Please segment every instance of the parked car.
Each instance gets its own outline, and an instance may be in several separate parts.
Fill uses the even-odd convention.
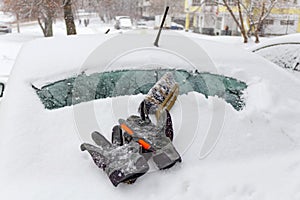
[[[277,121],[283,109],[293,113],[293,103],[299,103],[298,85],[287,74],[274,70],[273,64],[248,51],[228,45],[197,38],[196,34],[171,31],[164,31],[160,41],[161,47],[154,47],[153,42],[158,32],[153,30],[146,30],[142,35],[139,31],[129,31],[123,34],[95,35],[64,38],[58,37],[35,40],[24,45],[19,54],[10,77],[7,90],[0,108],[0,159],[0,186],[2,199],[17,200],[41,199],[46,200],[59,200],[70,199],[74,200],[107,198],[111,200],[131,200],[138,194],[146,194],[142,198],[162,200],[172,197],[198,199],[198,189],[207,183],[213,196],[218,191],[217,199],[226,193],[214,189],[215,183],[221,184],[216,189],[225,187],[224,191],[232,191],[239,183],[247,185],[249,181],[260,182],[261,174],[265,173],[266,167],[279,164],[273,160],[261,168],[255,168],[243,183],[240,177],[229,183],[225,179],[241,171],[242,177],[247,175],[243,170],[247,164],[252,163],[247,170],[252,169],[255,155],[268,155],[281,148],[286,152],[291,151],[298,146],[299,136],[290,136],[288,132],[282,133],[281,127],[296,128],[298,114],[288,120]],[[80,143],[91,142],[90,133],[97,130],[108,138],[111,133],[111,127],[116,124],[119,118],[125,118],[137,112],[138,105],[144,97],[145,92],[165,71],[171,71],[176,75],[181,93],[171,112],[174,125],[174,144],[183,157],[183,165],[166,172],[154,172],[137,180],[136,185],[125,185],[113,190],[104,173],[93,164],[86,153],[80,151]],[[236,158],[244,158],[237,161],[241,165],[233,165],[225,169],[223,167],[233,163]],[[243,110],[236,109],[233,104],[241,101]],[[270,109],[275,98],[276,111]],[[208,174],[219,171],[212,179]],[[278,171],[285,176],[287,172],[284,164],[284,171]],[[199,194],[205,199],[208,193],[201,194],[202,189]],[[246,91],[246,102],[241,96]],[[204,141],[217,141],[217,143],[209,144]],[[294,175],[295,171],[291,170],[289,177]],[[203,157],[212,152],[209,158]],[[218,133],[223,133],[222,137],[218,137]],[[259,191],[259,196],[266,194]]]
[[[12,29],[9,24],[8,24],[4,22],[0,22],[0,33],[11,33],[12,31]]]
[[[180,24],[173,22],[171,22],[171,24],[170,29],[173,30],[183,30],[184,28],[184,26]]]
[[[146,22],[144,21],[138,21],[136,24],[136,28],[139,29],[148,29],[148,26]]]
[[[114,18],[116,18],[115,27],[114,25],[115,29],[132,29],[132,22],[130,17],[128,16],[118,16]]]
[[[261,43],[250,49],[253,52],[259,55],[270,61],[283,68],[292,70],[300,72],[300,34],[290,34],[292,35],[288,35],[274,38],[262,41]]]

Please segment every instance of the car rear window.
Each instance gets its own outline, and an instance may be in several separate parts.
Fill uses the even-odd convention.
[[[283,43],[275,44],[263,47],[256,50],[254,50],[254,52],[262,56],[268,60],[283,68],[286,68],[291,69],[296,71],[300,71],[300,44],[299,42],[296,42],[292,43]]]
[[[215,74],[208,73],[190,72],[183,70],[175,70],[159,69],[157,70],[123,70],[108,72],[96,73],[89,75],[83,74],[73,77],[55,82],[45,85],[39,89],[33,86],[42,103],[44,104],[45,108],[51,110],[73,105],[84,102],[111,97],[123,96],[127,95],[146,94],[153,85],[167,72],[172,72],[175,79],[179,85],[180,90],[180,94],[186,94],[194,91],[202,94],[206,97],[211,96],[217,96],[224,99],[228,103],[232,105],[236,110],[240,110],[244,107],[243,92],[247,87],[246,83],[233,78]]]

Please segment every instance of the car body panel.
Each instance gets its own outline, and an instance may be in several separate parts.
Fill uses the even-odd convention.
[[[116,19],[116,21],[114,27],[117,29],[132,29],[132,22],[129,16],[119,16],[115,17]]]

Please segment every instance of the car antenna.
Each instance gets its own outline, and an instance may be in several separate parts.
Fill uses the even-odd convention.
[[[108,30],[104,33],[107,34],[110,32],[110,29],[106,29]]]
[[[169,8],[169,6],[167,6],[165,10],[163,18],[159,29],[158,34],[154,43],[154,44],[157,48],[158,46],[159,48],[158,43],[160,36],[162,30],[164,25],[165,21]]]

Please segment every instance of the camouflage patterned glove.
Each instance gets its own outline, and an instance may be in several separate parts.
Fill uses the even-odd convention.
[[[114,186],[116,186],[122,182],[128,182],[135,181],[139,177],[145,174],[149,169],[146,159],[139,154],[140,147],[137,143],[133,142],[120,146],[113,144],[106,140],[104,136],[97,132],[92,132],[92,138],[98,146],[98,147],[90,144],[84,143],[80,146],[82,151],[87,150],[92,157],[95,163],[98,167],[103,169],[106,173]]]
[[[159,169],[166,169],[171,167],[177,162],[181,162],[181,158],[179,154],[176,150],[172,143],[170,138],[166,134],[166,130],[171,131],[161,124],[158,126],[153,124],[149,119],[143,120],[138,116],[131,116],[125,120],[119,120],[120,127],[124,133],[125,138],[131,138],[131,140],[125,139],[125,142],[132,141],[132,140],[138,143],[143,147],[143,156],[147,159],[152,156],[153,160]],[[166,118],[165,116],[160,119]]]

